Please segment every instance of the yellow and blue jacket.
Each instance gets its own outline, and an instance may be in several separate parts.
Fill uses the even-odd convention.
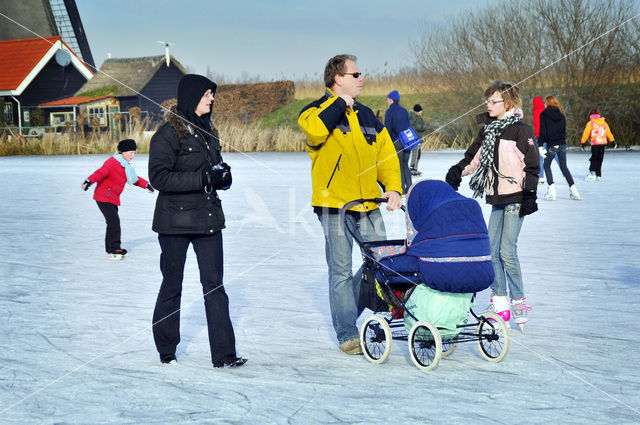
[[[402,194],[399,161],[388,131],[376,117],[372,110],[356,101],[353,107],[348,109],[345,101],[328,89],[324,96],[303,108],[298,118],[298,125],[307,136],[306,149],[312,160],[311,170],[313,190],[312,207],[341,208],[347,203],[356,199],[376,198],[381,195],[381,186],[386,190]],[[376,203],[364,203],[352,208],[356,211],[369,211],[378,208]]]

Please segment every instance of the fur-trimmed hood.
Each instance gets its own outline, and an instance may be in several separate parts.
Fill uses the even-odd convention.
[[[193,124],[189,123],[179,112],[177,108],[177,103],[170,106],[169,110],[165,112],[165,120],[175,131],[178,137],[178,138],[182,139],[194,134],[195,129]],[[211,135],[217,139],[219,138],[219,134],[218,130],[212,122],[211,125]],[[207,131],[204,128],[203,131]]]

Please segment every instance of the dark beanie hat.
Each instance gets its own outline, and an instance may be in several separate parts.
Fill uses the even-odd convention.
[[[135,141],[131,139],[124,139],[118,143],[117,150],[120,152],[136,151],[137,150],[137,146]]]
[[[423,110],[422,106],[419,104],[415,104],[413,108],[414,112],[419,112]]]
[[[194,74],[189,74],[182,77],[178,83],[177,92],[177,108],[189,120],[195,119],[194,114],[196,108],[202,97],[207,90],[211,89],[213,95],[215,95],[217,85],[206,77]]]

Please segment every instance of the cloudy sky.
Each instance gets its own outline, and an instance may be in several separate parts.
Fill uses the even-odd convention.
[[[106,2],[91,0],[76,0],[96,65],[100,66],[110,52],[112,57],[135,57],[164,54],[164,47],[156,41],[172,41],[171,54],[192,72],[205,73],[208,65],[213,73],[232,79],[259,76],[263,79],[278,79],[319,78],[327,59],[338,53],[350,53],[358,55],[360,68],[369,73],[395,70],[402,66],[411,64],[412,56],[409,45],[411,40],[417,40],[425,26],[444,23],[448,18],[497,0],[401,0],[397,2],[377,0],[308,1],[304,0],[241,0],[237,1],[195,0],[182,3],[162,0],[114,0]]]

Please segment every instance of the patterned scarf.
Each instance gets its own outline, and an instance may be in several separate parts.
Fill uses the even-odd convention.
[[[494,154],[495,146],[498,136],[501,135],[506,128],[520,120],[519,114],[514,114],[505,118],[496,120],[486,125],[484,129],[484,137],[481,148],[482,149],[480,165],[472,177],[470,183],[470,187],[474,192],[473,197],[482,197],[487,186],[492,187],[494,183],[496,175],[507,180],[511,183],[516,183],[512,177],[502,175],[498,170],[494,162]]]

